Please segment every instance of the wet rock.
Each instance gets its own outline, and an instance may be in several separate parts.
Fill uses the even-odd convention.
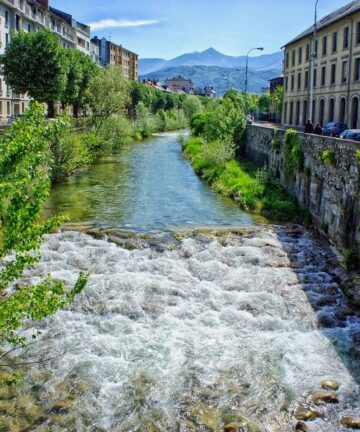
[[[309,408],[307,408],[303,406],[298,406],[295,410],[294,415],[297,420],[304,421],[312,421],[316,419],[319,415],[317,412]]]
[[[337,403],[339,402],[337,394],[333,391],[318,391],[320,392],[315,392],[310,395],[309,399],[317,405],[321,405],[327,403]]]
[[[247,431],[247,424],[243,422],[234,422],[227,424],[224,428],[224,432],[243,432]]]
[[[66,411],[74,407],[75,403],[75,399],[73,396],[69,396],[65,398],[60,400],[57,400],[52,403],[50,411],[53,412],[59,412]]]
[[[306,423],[302,421],[298,421],[295,426],[294,429],[296,431],[305,432],[309,432],[310,430],[306,424]]]
[[[340,385],[337,381],[333,380],[322,380],[320,384],[322,389],[337,391],[340,387]]]
[[[343,417],[341,420],[341,423],[344,427],[353,429],[360,430],[360,418],[347,417]]]

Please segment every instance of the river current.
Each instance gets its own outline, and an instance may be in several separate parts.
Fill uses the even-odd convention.
[[[341,422],[345,417],[360,418],[360,318],[348,303],[340,288],[341,272],[329,247],[310,232],[300,227],[263,224],[240,211],[234,203],[215,194],[194,175],[188,163],[182,159],[181,148],[176,136],[170,134],[137,144],[111,159],[103,161],[55,190],[48,204],[48,211],[68,210],[73,226],[62,232],[49,236],[42,248],[42,261],[27,273],[26,278],[36,283],[43,274],[50,273],[72,285],[80,271],[90,272],[89,285],[71,307],[36,325],[42,333],[37,342],[21,353],[19,361],[33,362],[21,384],[0,390],[0,430],[73,431],[129,431],[280,432],[298,430],[337,432],[349,430]],[[130,176],[127,184],[123,172]]]

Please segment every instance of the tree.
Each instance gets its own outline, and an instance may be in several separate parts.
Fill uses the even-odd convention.
[[[103,121],[115,114],[121,114],[130,101],[130,91],[129,84],[124,77],[121,68],[112,66],[102,71],[91,79],[89,85],[86,95],[89,105],[92,109],[94,121],[99,129]]]
[[[81,274],[72,290],[66,289],[63,282],[54,280],[47,275],[39,284],[17,288],[15,282],[20,279],[25,268],[39,260],[39,249],[44,235],[50,232],[65,219],[58,216],[43,222],[38,221],[50,189],[49,156],[49,143],[57,137],[64,125],[62,120],[46,123],[43,109],[34,102],[23,118],[16,121],[10,130],[2,139],[0,147],[0,344],[7,342],[20,347],[27,340],[16,331],[29,319],[41,319],[56,312],[60,308],[69,304],[86,285],[87,275]]]
[[[90,58],[80,51],[73,49],[65,49],[65,56],[67,63],[67,68],[66,85],[61,100],[63,106],[69,105],[73,105],[74,116],[77,117],[79,110],[85,108],[87,100],[86,97],[86,92],[91,79],[99,72],[99,68]]]
[[[188,96],[184,101],[182,107],[188,119],[190,119],[196,114],[202,111],[203,107],[203,106],[199,98],[200,97],[192,96]]]
[[[271,101],[270,93],[263,93],[259,98],[258,107],[259,105],[259,111],[262,112],[268,112],[270,111],[270,107]]]
[[[282,117],[281,116],[282,111],[283,107],[284,95],[284,90],[283,86],[277,86],[271,95],[271,107],[272,111],[276,114],[276,120],[277,120]]]
[[[28,93],[30,97],[40,102],[46,102],[49,107],[49,114],[51,117],[54,113],[54,103],[60,100],[66,85],[66,81],[67,63],[65,57],[65,50],[61,45],[59,41],[59,37],[49,30],[45,29],[37,32],[32,32],[26,33],[22,31],[12,34],[12,40],[6,48],[5,53],[1,58],[5,80],[8,85],[17,93]]]

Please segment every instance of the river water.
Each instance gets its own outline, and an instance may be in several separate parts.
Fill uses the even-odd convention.
[[[131,146],[118,155],[104,160],[55,189],[47,205],[47,212],[68,211],[72,223],[80,230],[101,233],[102,238],[71,230],[49,236],[42,248],[42,262],[25,275],[32,281],[38,281],[42,274],[49,273],[72,284],[81,270],[92,274],[85,291],[68,310],[61,311],[36,327],[43,332],[37,343],[28,347],[20,356],[20,361],[35,362],[19,386],[0,390],[0,430],[73,431],[183,431],[226,432],[245,431],[284,432],[293,430],[301,414],[314,417],[303,430],[327,432],[346,431],[340,422],[344,416],[360,417],[360,319],[347,302],[338,285],[341,273],[329,248],[302,227],[265,224],[240,211],[234,203],[215,194],[195,176],[190,166],[181,156],[181,146],[174,133]],[[333,403],[316,404],[323,380],[337,381],[341,387],[331,396]]]

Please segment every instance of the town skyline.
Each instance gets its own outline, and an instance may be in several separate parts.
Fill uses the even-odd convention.
[[[171,0],[170,1],[158,0],[155,5],[147,0],[140,0],[136,2],[124,1],[120,3],[106,0],[100,5],[94,0],[73,2],[69,0],[52,0],[51,6],[65,10],[92,27],[92,35],[110,38],[115,43],[124,45],[138,53],[141,58],[160,58],[169,59],[185,53],[207,50],[210,46],[225,54],[235,56],[244,55],[252,47],[262,45],[266,53],[276,52],[295,35],[312,24],[314,12],[314,0],[306,0],[302,2],[278,0],[276,10],[270,10],[267,0],[259,0],[255,10],[253,4],[235,0],[213,1],[210,8],[204,0],[197,0],[196,2]],[[348,2],[341,0],[320,1],[318,7],[319,18],[342,6]]]

